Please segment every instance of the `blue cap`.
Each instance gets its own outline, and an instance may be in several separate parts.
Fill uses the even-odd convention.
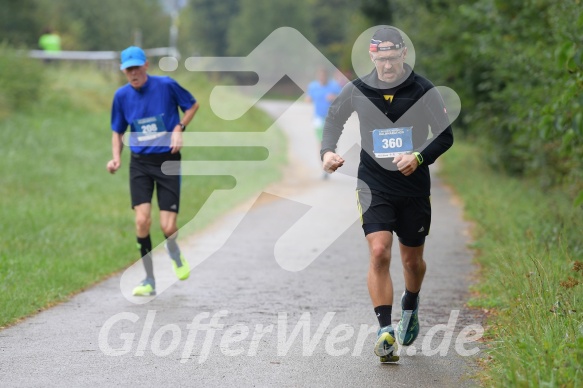
[[[121,64],[120,69],[123,70],[129,67],[136,66],[143,66],[147,60],[145,52],[140,48],[135,46],[131,46],[121,52]]]

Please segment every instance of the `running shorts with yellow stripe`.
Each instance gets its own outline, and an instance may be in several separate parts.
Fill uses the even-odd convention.
[[[357,189],[357,204],[361,217],[362,225],[365,235],[375,232],[382,231],[395,232],[402,244],[407,246],[414,247],[420,246],[424,244],[425,238],[429,233],[431,221],[431,206],[429,197],[418,197],[398,196],[390,195],[381,191],[366,189]]]

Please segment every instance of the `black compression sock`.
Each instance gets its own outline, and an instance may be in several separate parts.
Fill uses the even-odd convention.
[[[414,310],[417,308],[418,298],[419,292],[415,293],[413,293],[407,290],[405,290],[405,294],[403,302],[403,307],[402,305],[403,310]]]
[[[152,257],[151,251],[152,249],[152,245],[151,240],[149,235],[143,238],[137,237],[137,241],[142,257],[142,259],[146,273],[146,277],[154,283],[154,277]]]
[[[174,260],[179,267],[182,265],[180,257],[181,253],[180,249],[176,242],[177,234],[178,233],[176,233],[171,236],[166,236],[165,234],[166,242],[166,246],[169,254],[172,260]]]
[[[174,234],[170,236],[164,236],[166,240],[167,248],[171,255],[175,254],[180,255],[180,250],[176,242],[177,236],[178,235]]]
[[[376,313],[379,324],[381,328],[386,326],[390,326],[391,324],[392,305],[382,305],[374,308],[375,313]]]

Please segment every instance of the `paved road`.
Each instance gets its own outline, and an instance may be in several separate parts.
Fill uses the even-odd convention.
[[[432,198],[434,221],[426,249],[428,270],[421,296],[421,334],[414,346],[401,349],[401,362],[382,366],[372,352],[377,326],[366,288],[367,248],[359,223],[354,196],[356,151],[352,146],[357,139],[356,122],[353,118],[339,148],[349,161],[341,173],[322,181],[315,140],[310,128],[310,106],[299,102],[290,107],[277,101],[262,104],[289,136],[291,162],[282,182],[267,189],[204,231],[181,241],[193,268],[190,279],[176,284],[163,250],[156,250],[154,259],[160,294],[154,299],[137,299],[127,296],[130,288],[143,274],[141,267],[132,267],[66,302],[0,332],[0,387],[33,386],[291,386],[403,386],[414,387],[473,386],[467,374],[472,373],[475,357],[464,355],[478,349],[476,342],[460,343],[466,327],[480,323],[479,317],[464,308],[472,265],[470,252],[466,248],[468,226],[462,221],[461,210],[447,190],[435,179]],[[392,267],[396,296],[401,294],[403,287],[398,249],[394,249]],[[401,313],[396,305],[393,324]]]

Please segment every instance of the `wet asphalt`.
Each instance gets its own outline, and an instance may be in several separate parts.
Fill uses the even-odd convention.
[[[469,225],[463,220],[462,210],[454,195],[433,175],[432,198],[433,222],[424,253],[428,268],[421,294],[420,318],[421,334],[413,346],[400,348],[401,360],[395,364],[380,364],[372,350],[377,324],[366,286],[368,254],[357,211],[354,193],[358,135],[356,118],[351,118],[338,148],[348,164],[327,179],[322,179],[315,137],[311,128],[311,107],[305,103],[263,102],[260,106],[272,115],[289,139],[289,163],[282,181],[263,190],[198,234],[180,237],[181,246],[192,267],[190,279],[177,283],[163,248],[155,250],[154,258],[159,294],[154,298],[133,298],[129,292],[144,274],[139,263],[70,299],[0,332],[0,387],[156,386],[343,387],[462,387],[478,385],[472,378],[480,352],[479,335],[482,323],[480,314],[465,307],[474,269],[471,251],[467,250]],[[391,269],[395,289],[394,326],[400,315],[399,298],[404,288],[398,248],[394,245]]]

